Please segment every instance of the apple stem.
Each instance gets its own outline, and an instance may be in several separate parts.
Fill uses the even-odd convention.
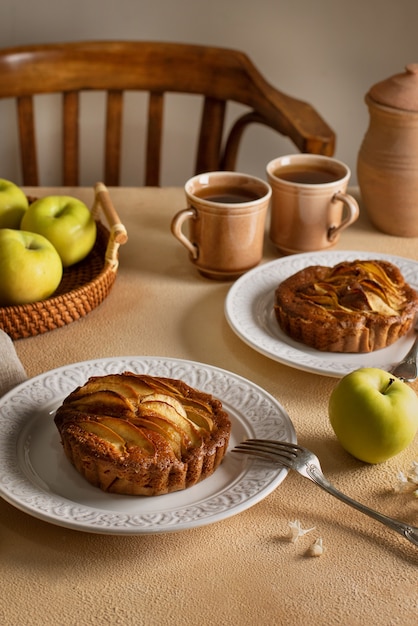
[[[388,381],[388,383],[386,387],[383,391],[383,392],[381,393],[386,394],[389,389],[394,382],[395,382],[395,378],[391,377],[390,377]]]

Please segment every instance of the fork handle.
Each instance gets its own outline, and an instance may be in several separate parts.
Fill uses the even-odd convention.
[[[327,480],[323,474],[318,472],[316,467],[309,465],[307,472],[312,481],[327,492],[352,507],[387,526],[401,535],[415,545],[418,546],[418,528],[394,519],[380,513],[353,499],[343,493],[336,488]]]

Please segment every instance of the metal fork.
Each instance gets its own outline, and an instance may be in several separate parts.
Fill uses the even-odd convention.
[[[402,361],[393,367],[389,372],[405,381],[410,382],[414,381],[418,376],[418,367],[417,363],[418,349],[418,336],[417,336],[411,348]],[[418,316],[415,320],[414,327],[415,332],[418,332]]]
[[[309,450],[296,444],[272,440],[254,439],[249,439],[235,446],[231,451],[276,462],[299,473],[312,481],[330,494],[361,512],[382,523],[400,534],[418,547],[418,528],[386,516],[354,500],[334,487],[324,476],[317,456]]]

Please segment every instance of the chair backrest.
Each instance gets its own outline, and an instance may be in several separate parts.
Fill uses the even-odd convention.
[[[107,93],[104,150],[104,171],[102,179],[107,185],[120,185],[121,135],[124,102],[123,95],[126,91],[149,92],[145,166],[145,185],[158,185],[160,180],[161,153],[165,94],[171,92],[203,95],[203,105],[194,173],[224,169],[234,169],[242,132],[250,123],[261,123],[290,138],[300,151],[332,155],[334,151],[335,135],[315,109],[307,103],[282,93],[267,82],[245,54],[232,50],[205,46],[170,43],[119,41],[95,41],[70,43],[37,45],[0,49],[0,98],[16,98],[23,184],[33,186],[40,185],[34,110],[34,94],[62,93],[63,173],[61,184],[75,186],[79,184],[79,135],[80,93],[97,89]],[[249,107],[226,134],[224,127],[226,105],[229,100]]]

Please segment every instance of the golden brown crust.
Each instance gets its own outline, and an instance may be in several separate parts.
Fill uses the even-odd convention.
[[[210,395],[192,388],[182,381],[124,372],[124,373],[90,378],[87,383],[70,394],[56,412],[55,423],[60,433],[65,454],[80,473],[92,484],[106,491],[128,495],[159,495],[187,488],[211,475],[219,465],[228,447],[231,425],[228,415],[223,409],[221,402]]]
[[[296,273],[281,283],[275,291],[274,311],[278,322],[283,331],[292,338],[321,351],[363,353],[383,348],[393,343],[407,332],[412,324],[418,309],[418,295],[405,281],[399,269],[393,264],[383,260],[354,261],[350,262],[343,262],[333,267],[321,266],[311,266]]]

